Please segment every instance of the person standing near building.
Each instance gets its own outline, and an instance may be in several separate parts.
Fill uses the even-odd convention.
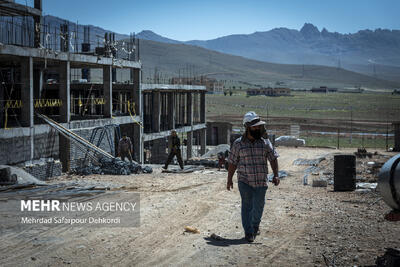
[[[127,157],[131,163],[133,161],[132,157],[133,153],[133,146],[131,141],[129,137],[124,133],[119,141],[118,146],[118,156],[122,157],[121,158],[121,160],[125,161],[125,157]]]
[[[274,176],[272,181],[276,187],[280,182],[278,174],[278,163],[277,159],[279,155],[275,150],[269,140],[261,137],[266,130],[264,129],[265,122],[260,120],[260,118],[255,112],[251,111],[246,113],[243,120],[243,124],[245,128],[245,133],[233,142],[228,159],[229,167],[228,166],[227,189],[228,191],[233,188],[233,175],[237,169],[238,176],[238,186],[242,200],[241,215],[242,223],[245,234],[245,239],[249,242],[253,242],[255,238],[259,233],[259,228],[265,203],[265,195],[268,187],[267,183],[268,179],[268,171],[267,158],[270,163]]]
[[[167,169],[174,156],[176,156],[181,169],[183,170],[184,168],[181,154],[180,145],[180,140],[175,130],[172,130],[171,133],[171,139],[170,137],[171,145],[171,150],[169,154],[168,158],[164,166],[163,165],[163,169]]]

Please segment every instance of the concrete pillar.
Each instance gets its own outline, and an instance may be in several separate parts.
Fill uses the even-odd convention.
[[[205,100],[205,92],[201,92],[200,95],[200,121],[201,123],[205,123],[206,119]]]
[[[21,125],[25,127],[29,127],[30,135],[30,160],[33,160],[34,156],[34,108],[33,103],[34,99],[33,94],[33,57],[26,57],[21,63],[21,99],[22,103],[21,112]]]
[[[170,92],[168,94],[168,112],[167,110],[168,118],[168,129],[174,129],[175,127],[175,99],[174,94],[176,93]]]
[[[59,85],[60,83],[59,90],[59,96],[62,102],[62,104],[60,108],[60,122],[65,123],[69,123],[70,121],[70,108],[71,102],[70,81],[70,62],[68,61],[64,61],[59,63],[59,80],[60,78]]]
[[[35,69],[33,73],[34,77],[33,81],[34,91],[34,99],[38,99],[41,98],[41,94],[43,89],[43,71],[40,69]]]
[[[143,115],[142,94],[140,88],[141,74],[140,69],[130,69],[130,79],[133,83],[132,91],[131,94],[133,101],[135,105],[135,114],[140,117],[140,125],[137,123],[134,124],[134,141],[135,157],[138,162],[142,164],[144,163],[144,157],[143,153],[144,149],[143,132]]]
[[[152,126],[153,132],[160,132],[160,120],[161,112],[160,114],[161,108],[161,102],[160,93],[159,91],[156,91],[152,92],[153,109],[152,118]]]
[[[4,108],[5,104],[4,99],[5,101],[4,89],[1,89],[0,92],[0,128],[3,128],[4,126]]]
[[[192,157],[192,153],[193,137],[193,132],[191,131],[189,132],[187,132],[187,159],[189,159]]]
[[[33,121],[34,117],[33,98],[33,58],[29,57],[24,59],[21,63],[21,98],[22,102],[21,115],[21,125],[25,127],[33,127],[34,123]]]
[[[132,98],[135,104],[135,112],[137,115],[141,115],[142,114],[141,110],[141,106],[142,100],[141,102],[142,95],[140,89],[140,69],[131,69],[131,81],[133,82],[132,93],[131,91]]]
[[[34,16],[34,22],[35,28],[34,35],[34,47],[39,48],[41,43],[42,43],[40,31],[42,22],[42,17],[40,16]],[[34,8],[38,9],[42,11],[42,0],[35,0],[34,3]]]
[[[199,129],[200,135],[200,154],[203,155],[206,153],[206,129],[201,129],[200,131]]]
[[[193,125],[193,116],[192,93],[188,92],[190,93],[187,93],[187,119],[188,125]]]
[[[103,66],[103,91],[105,100],[104,111],[104,117],[109,118],[111,118],[112,114],[112,66],[110,65],[105,65],[107,66]]]
[[[116,84],[117,80],[117,69],[116,68],[112,68],[112,82],[115,82]]]
[[[67,172],[70,171],[70,159],[71,145],[70,140],[63,136],[64,135],[59,134],[59,155],[60,161],[62,165],[62,170],[63,172]]]
[[[185,119],[184,121],[185,115],[185,95],[184,93],[180,93],[180,109],[179,107],[180,115],[180,123],[182,126],[185,125]]]
[[[144,148],[143,133],[143,129],[139,124],[135,123],[134,125],[133,123],[134,133],[133,143],[134,149],[134,157],[136,161],[142,164],[144,163]]]
[[[158,164],[163,164],[166,162],[168,155],[166,152],[167,144],[165,138],[160,138],[162,139],[158,139],[151,141],[151,163]]]
[[[59,96],[62,102],[60,109],[60,122],[65,123],[69,123],[71,119],[70,107],[71,103],[70,80],[70,61],[61,61],[59,67]],[[62,164],[62,171],[65,172],[70,171],[70,155],[71,145],[69,139],[60,134],[59,137],[59,154],[60,160]]]
[[[42,10],[42,0],[34,0],[34,8],[37,9]]]

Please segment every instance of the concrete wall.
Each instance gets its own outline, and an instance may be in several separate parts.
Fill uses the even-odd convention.
[[[0,138],[0,164],[4,165],[8,165],[13,164],[24,162],[30,160],[30,155],[31,151],[30,147],[31,141],[29,136],[24,136],[16,138]]]
[[[10,165],[19,163],[27,161],[31,159],[30,155],[31,151],[31,140],[30,136],[21,136],[17,137],[1,138],[0,141],[0,165]],[[51,139],[49,133],[42,133],[34,136],[34,159],[47,158],[51,157],[57,159],[59,156],[58,150],[58,146],[59,138],[57,133],[52,137],[55,139]],[[52,145],[54,140],[54,146]]]
[[[209,145],[230,144],[230,136],[232,129],[232,124],[224,122],[207,122],[207,145]]]
[[[63,144],[60,140],[59,134],[52,132],[50,126],[42,124],[43,125],[36,125],[32,128],[24,127],[8,129],[0,129],[0,164],[11,165],[22,163],[31,160],[31,142],[34,141],[33,152],[33,159],[48,158],[60,159],[59,149]],[[92,130],[96,127],[114,123],[124,125],[129,127],[132,118],[128,116],[124,117],[117,117],[113,119],[104,119],[80,121],[75,121],[68,123],[64,123],[63,126],[68,128],[72,128],[72,131],[89,140]],[[76,145],[70,144],[71,153],[69,159],[73,161],[71,167],[76,167],[79,159],[84,158],[84,153],[78,150]],[[107,139],[104,139],[101,145],[107,152],[111,152]],[[135,117],[134,120],[140,120],[140,117]],[[30,138],[32,134],[35,138]],[[132,142],[134,139],[132,135]]]

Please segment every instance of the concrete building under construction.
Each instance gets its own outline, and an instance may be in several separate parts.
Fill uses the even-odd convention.
[[[32,7],[6,0],[0,2],[0,150],[0,164],[18,164],[45,158],[60,159],[64,171],[68,171],[84,163],[85,153],[65,137],[57,133],[34,114],[44,114],[73,132],[115,155],[115,148],[121,132],[125,132],[131,137],[134,144],[134,158],[143,164],[145,143],[151,143],[155,155],[164,151],[157,150],[157,142],[169,136],[171,128],[187,135],[187,152],[190,157],[193,137],[205,151],[205,87],[184,85],[141,85],[141,63],[139,57],[138,41],[132,34],[129,40],[117,41],[113,33],[106,33],[101,44],[92,40],[89,26],[70,28],[68,24],[58,25],[43,24],[42,15],[42,0],[35,0]],[[97,135],[95,129],[108,125],[110,130]]]

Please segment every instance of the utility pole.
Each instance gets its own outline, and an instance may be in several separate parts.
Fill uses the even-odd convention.
[[[388,116],[389,117],[388,111],[387,109],[386,115],[387,119],[386,124],[386,151],[387,151],[389,150],[388,145],[388,133],[389,129],[388,128],[389,120]]]
[[[352,116],[353,118],[352,106],[350,106],[350,114],[351,118],[349,119],[351,119],[350,124],[350,144],[352,144]]]

